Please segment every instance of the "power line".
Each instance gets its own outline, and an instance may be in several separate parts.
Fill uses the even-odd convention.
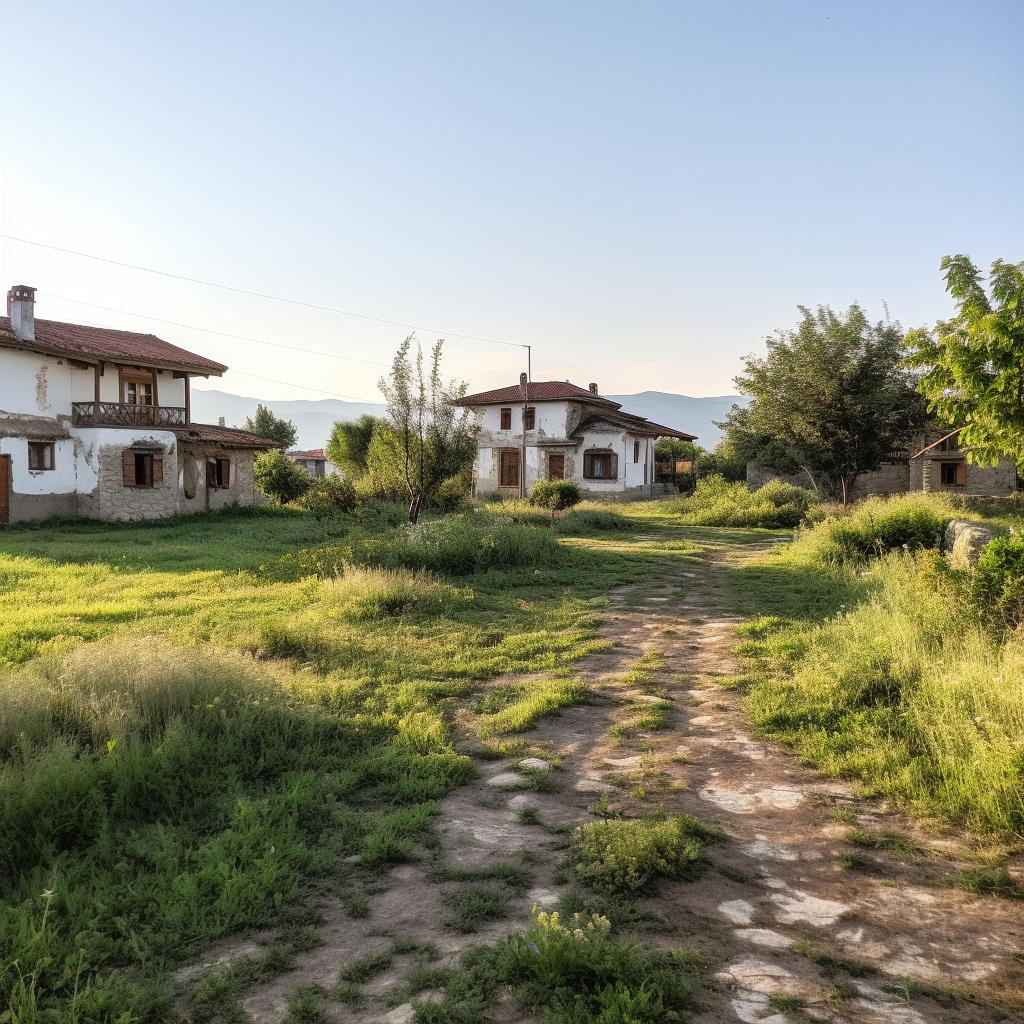
[[[40,291],[41,295],[57,299],[130,316],[228,338],[284,349],[288,351],[301,352],[314,355],[387,367],[390,363],[362,359],[329,352],[308,349],[296,346],[262,340],[155,317],[149,315],[109,307],[87,301]],[[505,382],[478,378],[468,378],[483,383],[501,384]]]
[[[441,336],[452,337],[512,347],[527,347],[522,344],[438,330],[308,302],[198,279],[115,260],[0,233],[0,238],[94,260],[126,268],[196,284],[212,287],[237,293],[291,304],[304,307],[391,325]]]
[[[110,264],[147,273],[242,294],[357,318],[437,335],[511,347],[532,347],[522,343],[516,343],[424,327],[312,303],[203,280],[141,266],[51,245],[10,235],[5,233],[0,233],[0,237],[12,241]],[[538,349],[538,353],[555,361],[606,381],[629,391],[631,386],[602,374],[587,369]],[[648,401],[661,405],[677,414],[681,412],[678,407],[655,398],[649,398]],[[696,413],[685,413],[714,424],[712,418]],[[165,321],[139,314],[126,313],[126,315],[135,315],[161,322],[174,324],[170,321]],[[334,394],[313,388],[305,388],[319,393]],[[242,339],[264,344],[274,344],[253,339]],[[488,383],[501,383],[477,378],[470,378]],[[118,312],[125,312],[106,307],[96,307]],[[287,385],[303,389],[304,385]],[[332,355],[328,353],[313,353],[320,355]],[[208,333],[223,334],[212,330]],[[198,330],[208,330],[204,328],[191,328]],[[233,335],[223,335],[230,337],[241,337]],[[270,378],[257,378],[270,381]],[[284,382],[272,381],[279,384]],[[187,327],[190,325],[177,325]]]

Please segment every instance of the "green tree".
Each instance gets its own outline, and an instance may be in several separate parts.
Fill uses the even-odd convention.
[[[946,256],[942,261],[947,290],[956,302],[956,315],[948,321],[938,321],[932,332],[922,328],[909,332],[906,339],[908,366],[923,370],[918,389],[929,399],[928,409],[950,425],[962,427],[958,440],[969,462],[993,465],[1006,458],[1024,468],[1024,263],[1010,264],[997,259],[991,266],[988,296],[983,285],[983,276],[966,255]]]
[[[333,426],[330,439],[325,449],[325,455],[341,472],[346,478],[357,479],[366,474],[368,453],[375,430],[386,423],[384,419],[368,414],[364,414],[354,421],[337,421]]]
[[[275,502],[281,504],[293,501],[300,497],[309,489],[310,479],[304,470],[291,461],[280,450],[275,449],[261,453],[256,458],[254,464],[254,481],[255,487]]]
[[[832,492],[845,503],[855,479],[864,472],[877,469],[890,451],[904,443],[923,425],[926,417],[925,403],[916,390],[917,377],[903,363],[903,331],[898,322],[872,323],[856,303],[843,314],[821,305],[816,312],[801,306],[802,319],[794,330],[779,331],[768,339],[766,357],[746,356],[744,374],[734,379],[739,391],[753,399],[745,409],[734,408],[722,425],[732,449],[781,473],[803,471],[816,491]]]
[[[247,418],[244,429],[258,436],[274,440],[281,444],[286,448],[293,447],[297,441],[297,429],[292,422],[276,417],[270,409],[262,404],[258,404],[255,418]]]
[[[381,378],[379,386],[386,399],[393,453],[410,500],[409,520],[415,523],[422,505],[443,481],[465,474],[475,455],[476,448],[473,427],[469,409],[457,405],[468,389],[466,382],[445,381],[441,375],[440,365],[443,341],[438,339],[432,350],[429,377],[424,372],[422,349],[417,343],[415,362],[410,357],[413,334],[403,341],[393,361],[390,379]]]

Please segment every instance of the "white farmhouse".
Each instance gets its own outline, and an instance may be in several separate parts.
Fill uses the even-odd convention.
[[[563,479],[576,481],[582,491],[595,495],[642,497],[654,494],[654,441],[662,436],[691,441],[697,437],[621,411],[621,404],[600,397],[595,383],[584,389],[567,381],[527,382],[526,374],[521,375],[520,384],[465,397],[460,403],[473,409],[478,415],[477,455],[474,465],[474,483],[477,494],[499,492],[506,496],[528,496],[538,480]]]
[[[103,519],[143,519],[253,502],[253,461],[256,453],[277,444],[241,430],[191,423],[190,378],[222,375],[228,367],[149,335],[34,319],[34,288],[19,285],[7,292],[8,317],[0,317],[0,522],[63,516],[85,516]]]

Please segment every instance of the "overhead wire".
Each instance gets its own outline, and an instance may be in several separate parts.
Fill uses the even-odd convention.
[[[0,238],[20,243],[76,256],[155,275],[241,294],[356,318],[454,338],[512,347],[533,348],[538,354],[629,391],[631,386],[600,373],[585,368],[524,343],[517,343],[425,327],[323,305],[186,276],[39,242],[0,232]],[[100,308],[188,328],[191,326],[145,315],[116,310],[111,307],[95,306]],[[256,339],[241,338],[250,341],[329,357],[333,354],[300,349],[295,347],[260,341]],[[678,414],[683,411],[676,405],[648,396],[646,400],[665,407]],[[686,414],[715,424],[713,418],[687,410]],[[193,329],[235,338],[242,337],[197,327]],[[319,393],[334,394],[302,385],[286,385]],[[340,358],[370,363],[375,361],[358,360],[354,357],[334,356]],[[478,378],[470,378],[486,383],[502,383]],[[256,378],[270,381],[270,378]]]

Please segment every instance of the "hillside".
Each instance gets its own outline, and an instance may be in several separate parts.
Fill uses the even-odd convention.
[[[194,389],[192,393],[192,413],[196,422],[217,423],[220,416],[224,416],[227,426],[242,426],[247,418],[255,414],[257,404],[269,405],[277,416],[293,421],[299,432],[298,446],[304,449],[319,448],[325,445],[334,421],[354,419],[365,413],[384,415],[383,403],[360,403],[336,399],[275,401],[240,396],[217,390]],[[734,403],[745,401],[738,396],[694,397],[651,391],[630,395],[610,395],[604,396],[623,404],[623,410],[696,435],[704,447],[713,448],[722,433],[712,422],[723,418]]]

